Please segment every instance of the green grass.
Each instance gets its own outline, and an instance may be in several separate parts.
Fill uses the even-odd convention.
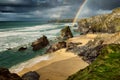
[[[97,58],[91,65],[86,68],[82,70],[81,70],[75,74],[69,77],[67,80],[120,80],[120,44],[112,44],[105,46],[101,51],[101,53]]]

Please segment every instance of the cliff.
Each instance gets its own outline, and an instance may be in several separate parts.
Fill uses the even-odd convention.
[[[97,32],[113,33],[115,34],[111,34],[104,36],[100,35],[102,36],[98,37],[92,41],[88,42],[85,46],[81,47],[76,47],[72,49],[72,51],[76,51],[81,56],[83,56],[83,59],[88,62],[90,62],[90,65],[84,69],[81,70],[74,74],[70,76],[69,76],[67,80],[120,80],[120,46],[120,8],[117,8],[113,10],[112,13],[104,15],[100,15],[89,18],[83,19],[78,22],[79,28],[78,26],[78,31],[82,32],[80,33]],[[98,43],[102,41],[102,43],[98,44]]]
[[[119,31],[120,31],[120,8],[117,8],[113,10],[112,13],[108,14],[101,15],[90,17],[92,18],[87,18],[79,20],[78,22],[79,28],[78,26],[78,31],[82,32],[81,33],[91,32],[95,33],[93,32],[104,32],[113,33]]]

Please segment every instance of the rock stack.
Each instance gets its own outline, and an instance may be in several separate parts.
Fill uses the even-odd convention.
[[[72,33],[69,26],[67,26],[61,30],[61,38],[64,40],[66,40],[73,37]]]
[[[31,46],[33,47],[33,51],[36,51],[41,49],[45,47],[49,44],[49,42],[46,36],[42,35],[44,36],[38,39],[34,42],[33,42]]]

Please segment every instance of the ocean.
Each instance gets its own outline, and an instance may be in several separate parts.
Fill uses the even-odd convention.
[[[56,37],[58,37],[60,34],[60,30],[65,26],[72,25],[72,23],[51,23],[35,22],[11,22],[7,21],[9,22],[0,22],[0,67],[4,67],[8,68],[12,71],[14,72],[18,72],[23,69],[26,65],[29,66],[33,65],[38,62],[49,59],[49,56],[40,56],[43,55],[45,53],[46,49],[47,48],[42,49],[38,51],[32,51],[32,47],[30,46],[32,42],[36,40],[36,39],[42,37],[40,36],[45,35],[47,36],[49,40],[54,41]],[[23,52],[18,51],[19,48],[23,46],[27,47],[29,48],[25,51],[21,51]],[[76,34],[77,33],[73,32],[73,28],[71,28],[73,33],[76,35]],[[8,50],[9,49],[11,50]]]

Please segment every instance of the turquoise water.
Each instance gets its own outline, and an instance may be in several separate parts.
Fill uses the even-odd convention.
[[[14,50],[10,50],[6,51],[0,53],[0,67],[4,67],[9,68],[15,65],[28,60],[37,56],[39,56],[43,54],[44,54],[44,53],[46,49],[44,49],[34,52],[30,49],[29,50],[23,51],[19,52],[21,51]]]
[[[28,27],[36,25],[45,24],[45,22],[29,22],[15,21],[0,21],[0,29],[11,28],[21,27],[25,27],[30,26]]]
[[[55,38],[59,36],[60,32],[60,31],[63,27],[67,25],[71,25],[71,23],[50,23],[34,22],[0,22],[0,67],[3,67],[10,68],[14,66],[24,62],[28,60],[39,56],[45,53],[46,49],[45,47],[44,49],[34,52],[33,50],[32,52],[32,47],[30,47],[31,43],[36,40],[36,39],[42,37],[40,36],[45,35],[47,36],[49,40],[53,40],[53,42]],[[22,52],[18,51],[18,49],[22,46],[27,46],[28,48],[27,50]],[[12,48],[12,50],[7,50],[8,48]]]

